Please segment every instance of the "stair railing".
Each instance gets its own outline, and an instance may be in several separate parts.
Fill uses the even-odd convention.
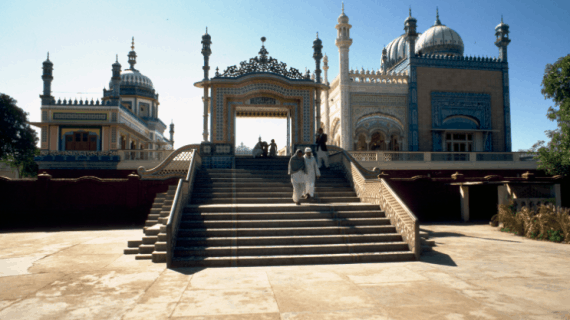
[[[181,218],[184,210],[190,199],[193,190],[194,182],[197,170],[201,167],[201,157],[197,148],[190,151],[190,161],[187,172],[184,178],[179,179],[168,221],[166,225],[167,245],[167,267],[171,267],[174,250],[176,246],[176,236],[177,236]]]
[[[142,180],[163,180],[171,178],[184,178],[187,176],[190,162],[191,162],[193,150],[199,150],[200,146],[199,144],[190,144],[182,147],[173,152],[163,161],[154,168],[147,170],[142,166],[137,169],[137,173],[140,175]]]
[[[410,251],[414,253],[415,257],[419,261],[421,252],[420,237],[419,232],[420,226],[417,218],[383,178],[377,177],[379,169],[371,171],[363,167],[347,152],[342,148],[327,145],[327,150],[335,152],[329,158],[329,162],[333,170],[338,170],[343,171],[346,177],[354,188],[357,195],[363,202],[377,204],[385,211],[392,224],[401,235],[404,241],[408,244]]]

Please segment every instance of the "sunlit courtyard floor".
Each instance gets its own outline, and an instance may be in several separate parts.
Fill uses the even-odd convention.
[[[420,262],[237,268],[192,268],[169,270],[162,264],[138,260],[122,254],[128,240],[141,238],[141,230],[74,231],[56,232],[17,232],[0,234],[0,319],[308,319],[570,319],[570,246],[532,240],[500,232],[488,225],[434,224],[421,226],[437,242],[433,252],[424,253]]]

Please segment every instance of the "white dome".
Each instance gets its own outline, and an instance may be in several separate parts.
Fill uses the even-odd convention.
[[[407,57],[408,45],[406,41],[406,34],[402,34],[401,36],[397,38],[390,42],[386,48],[387,52],[387,63],[390,67],[402,59]],[[418,36],[420,35],[422,34],[418,34]]]
[[[464,51],[464,45],[462,40],[458,33],[452,29],[444,25],[438,24],[439,18],[435,25],[431,27],[418,38],[415,48],[416,53],[429,54],[438,54],[445,55],[462,56]]]
[[[142,74],[137,70],[126,69],[121,74],[121,85],[138,86],[144,87],[148,89],[153,90],[153,84],[151,80],[146,76]],[[112,82],[110,82],[109,87],[112,88]]]

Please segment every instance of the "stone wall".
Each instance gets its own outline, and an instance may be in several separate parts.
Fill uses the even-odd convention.
[[[102,228],[121,226],[142,227],[157,193],[167,192],[169,186],[177,183],[178,179],[172,179],[160,181],[152,180],[140,180],[138,176],[132,175],[125,179],[105,179],[89,176],[73,179],[57,179],[43,173],[36,179],[8,179],[0,176],[0,202],[2,206],[0,213],[0,218],[2,222],[0,229],[17,229],[54,228],[63,229],[67,227]]]

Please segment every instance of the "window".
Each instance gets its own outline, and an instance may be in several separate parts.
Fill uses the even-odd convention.
[[[446,151],[451,152],[473,152],[473,133],[446,133]]]

